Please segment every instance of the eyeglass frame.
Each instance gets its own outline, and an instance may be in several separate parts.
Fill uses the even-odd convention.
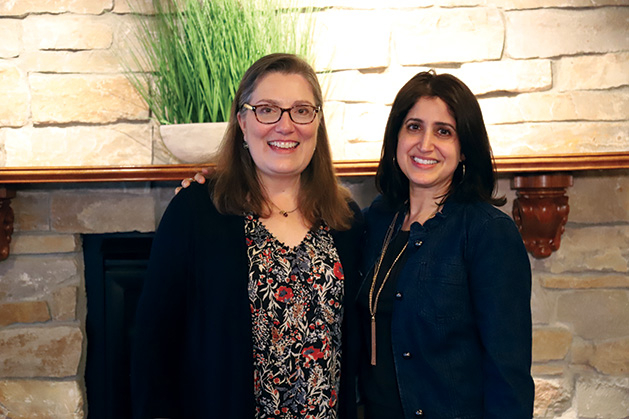
[[[288,112],[289,117],[292,122],[299,125],[307,125],[313,123],[316,117],[321,110],[321,106],[316,106],[308,104],[296,105],[289,108],[283,108],[276,105],[269,104],[253,105],[247,103],[243,103],[242,108],[249,110],[253,112],[256,119],[259,123],[267,125],[271,125],[276,123],[280,121],[284,113],[284,112]],[[256,112],[256,108],[261,106],[265,106],[274,107],[280,109],[280,114],[277,120],[273,122],[264,122],[260,121]],[[298,122],[294,120],[291,111],[297,107],[308,107],[313,108],[314,112],[312,120],[308,122]]]

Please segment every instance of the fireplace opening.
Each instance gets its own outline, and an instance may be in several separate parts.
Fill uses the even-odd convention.
[[[134,332],[133,322],[147,267],[153,233],[114,233],[110,234],[83,235],[87,307],[86,331],[87,335],[87,356],[85,376],[89,419],[123,419],[131,417],[130,375],[130,350]]]

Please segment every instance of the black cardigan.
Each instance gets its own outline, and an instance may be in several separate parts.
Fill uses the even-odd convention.
[[[153,243],[147,276],[136,315],[132,359],[132,382],[133,412],[135,418],[205,418],[210,417],[249,418],[254,416],[252,340],[250,307],[247,289],[248,271],[243,216],[220,215],[212,203],[207,186],[194,184],[179,193],[170,203],[162,219]],[[355,297],[360,281],[358,270],[360,242],[363,232],[362,216],[357,205],[351,202],[355,216],[352,228],[347,231],[332,233],[344,269],[345,285],[341,388],[339,396],[339,417],[355,418],[355,377],[358,345]]]

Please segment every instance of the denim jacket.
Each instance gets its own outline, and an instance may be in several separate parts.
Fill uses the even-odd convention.
[[[448,198],[440,213],[422,225],[415,223],[411,224],[406,261],[398,278],[392,320],[392,346],[397,379],[405,418],[475,419],[479,418],[521,419],[533,417],[534,384],[530,374],[532,334],[530,303],[531,291],[531,273],[529,260],[520,235],[512,219],[488,203],[460,203]],[[395,214],[379,196],[365,212],[367,228],[366,247],[363,264],[363,271],[367,280],[381,251],[385,233]],[[400,230],[405,209],[402,209],[395,228]]]

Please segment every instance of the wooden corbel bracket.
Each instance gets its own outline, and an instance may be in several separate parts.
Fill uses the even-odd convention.
[[[523,239],[526,248],[535,258],[546,258],[554,251],[559,249],[561,238],[569,213],[568,197],[566,195],[567,188],[573,185],[573,176],[565,173],[538,173],[526,175],[515,175],[512,181],[512,188],[516,190],[517,197],[513,204],[513,215]]]
[[[14,190],[8,189],[6,187],[0,186],[0,262],[8,258],[10,251],[10,247],[11,237],[13,232],[14,214],[10,204],[11,199],[15,197],[16,194]]]

